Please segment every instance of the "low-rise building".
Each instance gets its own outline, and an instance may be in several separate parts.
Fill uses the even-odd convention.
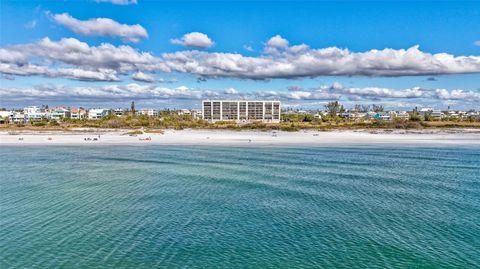
[[[181,109],[177,111],[177,113],[179,116],[188,115],[192,115],[191,111],[187,109]]]
[[[71,114],[70,110],[64,107],[58,107],[51,109],[49,115],[50,115],[50,119],[57,120],[65,119],[66,118],[70,118]]]
[[[70,111],[70,118],[72,119],[76,119],[80,120],[82,119],[86,119],[87,115],[87,113],[85,109],[81,108],[71,108]]]
[[[109,110],[104,108],[96,108],[94,109],[89,109],[88,112],[88,119],[100,119],[107,116],[109,114]]]
[[[142,109],[141,111],[140,109],[140,114],[143,115],[149,116],[152,117],[157,117],[158,115],[158,111],[154,109]]]
[[[396,111],[394,117],[398,119],[407,120],[411,117],[410,116],[407,111]]]
[[[378,120],[390,121],[393,118],[391,113],[387,112],[376,112],[373,116],[372,118]]]
[[[28,106],[23,109],[23,114],[25,114],[27,121],[40,121],[40,120],[48,118],[48,116],[46,111],[44,108],[40,108],[36,106]]]
[[[194,119],[202,119],[202,111],[197,109],[193,109],[192,111],[191,109],[191,114]]]
[[[13,111],[0,111],[0,124],[5,124],[10,123],[11,118],[13,115]]]
[[[23,112],[15,111],[14,111],[11,116],[10,121],[11,123],[20,124],[26,123],[28,120],[27,116]]]
[[[118,108],[114,109],[113,113],[118,117],[123,116],[125,114],[125,110],[122,108]]]

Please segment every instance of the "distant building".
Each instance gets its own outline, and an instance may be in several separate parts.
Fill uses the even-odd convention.
[[[115,115],[119,117],[124,115],[125,114],[125,110],[122,108],[115,108],[117,109],[113,109],[115,110],[113,111]]]
[[[140,112],[141,115],[144,115],[152,117],[157,117],[158,115],[158,111],[154,109],[142,109]]]
[[[186,109],[181,109],[177,111],[177,113],[179,116],[188,115],[192,115],[192,112],[190,110]]]
[[[248,100],[204,100],[202,103],[202,115],[203,119],[211,122],[220,121],[253,122],[251,121],[274,122],[280,122],[280,101],[270,101]]]
[[[392,118],[392,114],[388,112],[376,112],[373,116],[372,118],[378,120],[390,121]]]
[[[176,110],[178,116],[186,116],[184,115],[190,116],[194,119],[202,119],[202,111],[197,109],[190,109],[192,110],[186,109],[181,109],[177,111]]]
[[[14,124],[19,124],[26,123],[27,121],[27,115],[22,112],[21,112],[16,111],[12,113],[11,118],[11,122],[16,123]]]
[[[109,114],[109,110],[107,109],[99,108],[97,109],[90,109],[88,112],[88,119],[100,119],[107,116]]]
[[[13,112],[11,111],[0,111],[0,123],[3,124],[9,123],[11,118],[13,114]]]
[[[191,109],[191,114],[194,119],[202,119],[202,111],[197,109],[193,109],[192,111]]]
[[[395,118],[397,118],[403,120],[407,120],[411,117],[410,116],[406,111],[397,111],[399,112],[395,112]]]
[[[69,109],[62,107],[57,107],[55,108],[50,110],[50,118],[56,120],[60,120],[66,118],[70,118],[71,114]]]
[[[87,115],[85,109],[81,108],[71,108],[70,111],[70,115],[71,119],[85,119]]]
[[[27,120],[30,121],[38,121],[48,117],[47,113],[46,113],[45,109],[40,108],[36,106],[35,106],[24,107],[23,112]]]

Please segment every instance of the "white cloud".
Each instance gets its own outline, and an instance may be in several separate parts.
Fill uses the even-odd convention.
[[[386,88],[370,87],[362,88],[342,88],[333,89],[333,91],[342,94],[349,96],[368,97],[381,98],[379,97],[388,98],[416,98],[425,97],[426,91],[421,88],[417,87],[409,89],[399,90],[392,89]]]
[[[137,72],[132,75],[132,79],[139,81],[148,82],[154,82],[155,80],[153,76],[142,72]]]
[[[277,36],[272,37],[267,41],[266,45],[269,47],[283,48],[287,48],[289,44],[288,40],[285,39],[279,35],[275,35]]]
[[[427,89],[414,88],[399,90],[372,87],[362,88],[344,89],[340,92],[332,86],[323,86],[316,90],[308,91],[277,91],[269,90],[244,93],[232,88],[228,88],[222,91],[218,90],[199,89],[182,86],[173,88],[131,83],[132,84],[83,87],[69,87],[58,85],[46,85],[29,88],[0,88],[0,98],[5,101],[26,99],[33,100],[43,100],[60,97],[64,100],[80,100],[99,101],[132,100],[168,100],[174,102],[178,100],[225,99],[232,98],[241,99],[260,98],[281,100],[293,104],[340,100],[345,103],[352,101],[358,102],[376,100],[372,97],[389,97],[388,101],[382,98],[381,104],[403,103],[408,100],[414,100],[416,104],[443,101],[441,102],[459,101],[470,106],[478,107],[480,103],[480,92],[467,91],[463,90]],[[417,91],[419,94],[411,94]],[[408,104],[413,104],[409,101]]]
[[[32,64],[19,65],[6,63],[0,63],[0,73],[9,75],[26,76],[42,76],[52,78],[64,78],[76,80],[89,81],[118,81],[119,79],[115,70],[105,69],[92,70],[88,70],[77,68],[62,68],[52,69],[44,66],[40,66]]]
[[[180,45],[187,47],[200,48],[204,49],[212,47],[214,43],[207,35],[199,32],[190,32],[192,33],[185,34],[182,38],[178,39],[172,39],[169,41],[173,44]]]
[[[267,41],[265,45],[264,52],[266,54],[272,55],[276,55],[279,54],[279,51],[288,48],[289,43],[288,40],[285,39],[279,35],[275,35],[277,36],[272,37]]]
[[[252,46],[248,45],[244,45],[243,48],[248,51],[252,52],[255,51]]]
[[[68,28],[75,33],[87,36],[101,36],[120,37],[123,41],[134,42],[139,42],[141,39],[148,38],[148,33],[143,27],[137,24],[133,25],[121,24],[109,18],[94,18],[82,21],[77,19],[66,13],[51,15],[54,21]]]
[[[3,73],[8,68],[18,70],[15,72],[23,72],[19,69],[24,69],[41,67],[45,69],[54,69],[59,65],[67,65],[87,71],[97,71],[104,70],[103,73],[107,71],[125,74],[129,72],[139,70],[146,71],[153,70],[168,71],[157,58],[148,53],[141,52],[129,46],[114,46],[110,44],[102,44],[96,47],[92,46],[73,38],[65,38],[58,41],[53,41],[48,38],[45,38],[35,43],[19,45],[4,49],[0,49],[0,62],[8,65],[3,65]],[[36,64],[31,64],[28,59],[35,60]],[[38,65],[43,63],[45,66]]]
[[[475,40],[474,45],[479,46],[480,46],[480,40],[477,41],[476,42]]]
[[[434,92],[436,92],[436,97],[440,99],[449,100],[465,100],[476,101],[480,102],[480,92],[467,91],[456,89],[458,90],[455,90],[449,91],[445,89],[438,89]]]
[[[5,63],[11,63],[24,64],[28,62],[28,57],[23,52],[19,51],[1,48],[0,49],[0,62]]]
[[[227,94],[239,94],[239,91],[234,88],[228,88],[224,90],[224,93]]]
[[[277,50],[283,43],[278,40],[271,42],[275,45],[276,53],[250,57],[235,53],[208,52],[195,50],[179,51],[172,53],[165,53],[159,56],[146,52],[142,52],[128,45],[116,46],[108,43],[104,43],[98,46],[91,46],[74,38],[64,38],[54,42],[48,38],[44,38],[37,42],[20,45],[16,45],[0,49],[0,62],[4,64],[1,73],[10,74],[25,73],[22,75],[30,75],[22,69],[30,70],[31,75],[38,73],[45,74],[34,70],[40,68],[53,70],[61,68],[69,68],[80,69],[91,72],[97,72],[115,74],[115,80],[120,75],[130,75],[136,72],[150,73],[159,72],[177,72],[191,74],[202,78],[227,78],[261,80],[276,79],[291,79],[308,77],[331,76],[394,76],[435,75],[469,73],[480,73],[480,56],[455,56],[445,53],[432,54],[421,51],[418,46],[398,50],[390,49],[355,52],[334,47],[319,49],[313,49],[305,45],[285,46]],[[114,78],[106,76],[101,79]]]
[[[98,2],[106,2],[118,5],[124,5],[137,4],[137,0],[95,0]]]
[[[165,64],[173,71],[189,73],[205,77],[225,77],[260,80],[279,78],[287,79],[292,78],[327,76],[399,76],[452,74],[461,73],[480,73],[480,56],[455,56],[445,53],[432,54],[420,51],[418,46],[396,50],[392,49],[376,50],[355,53],[348,50],[334,47],[319,49],[312,49],[305,45],[297,46],[287,47],[280,51],[275,47],[270,47],[276,51],[269,51],[271,55],[255,57],[249,57],[234,53],[213,53],[197,51],[184,51],[172,53],[167,53],[162,55]]]

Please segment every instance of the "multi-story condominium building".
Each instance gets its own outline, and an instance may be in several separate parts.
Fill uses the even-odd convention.
[[[220,121],[253,122],[251,121],[274,122],[280,122],[280,101],[271,101],[249,100],[202,100],[202,117],[203,119],[211,122]]]

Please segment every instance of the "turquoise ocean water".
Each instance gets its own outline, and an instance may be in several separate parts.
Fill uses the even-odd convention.
[[[33,146],[9,147],[1,146],[0,151],[0,268],[480,268],[480,148],[431,147],[419,148],[400,146],[376,147],[262,148],[160,146],[59,146],[45,147]]]

